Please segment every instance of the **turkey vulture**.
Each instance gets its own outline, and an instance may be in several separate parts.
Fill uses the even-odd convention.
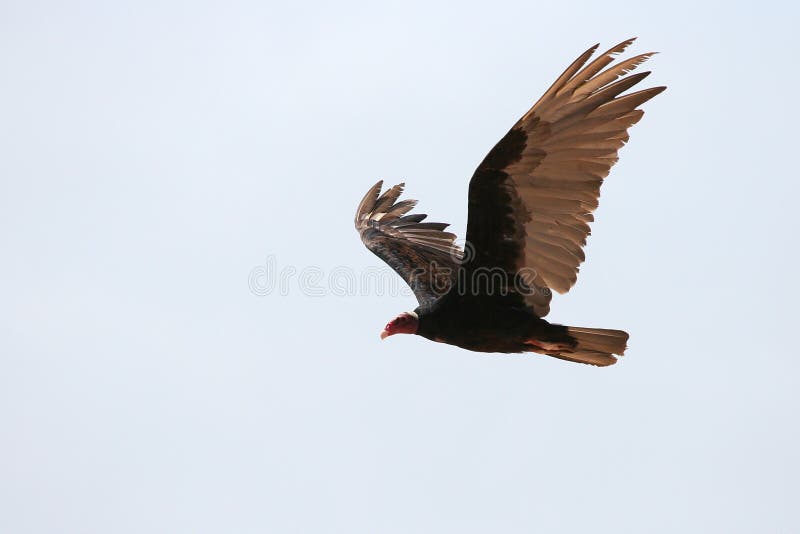
[[[614,58],[635,40],[630,38],[590,61],[598,44],[581,54],[483,159],[469,183],[466,243],[463,249],[455,244],[456,236],[444,230],[449,224],[425,221],[426,214],[409,214],[417,201],[399,199],[405,184],[397,185],[382,193],[382,180],[369,189],[356,210],[355,225],[365,246],[392,267],[411,287],[420,305],[412,312],[404,312],[387,324],[380,338],[400,333],[413,334],[474,351],[507,353],[534,352],[566,360],[599,366],[613,365],[624,352],[629,334],[619,330],[572,327],[552,324],[543,319],[548,313],[552,290],[565,294],[575,283],[579,267],[585,258],[583,250],[598,202],[600,186],[617,158],[617,151],[629,140],[627,129],[640,120],[644,112],[637,108],[666,88],[656,87],[623,94],[650,73],[629,74],[653,54],[647,53],[614,63]]]

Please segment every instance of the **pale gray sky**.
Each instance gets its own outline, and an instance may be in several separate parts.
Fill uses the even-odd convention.
[[[2,1],[0,10],[0,533],[277,533],[786,532],[800,530],[797,309],[795,206],[797,199],[797,9],[784,2],[616,2],[394,3],[146,2]],[[362,246],[351,224],[357,200],[379,178],[405,182],[423,210],[463,235],[468,177],[482,157],[574,57],[598,40],[605,48],[637,34],[633,54],[657,49],[648,83],[670,88],[650,103],[606,184],[579,282],[569,295],[554,298],[551,321],[629,330],[630,348],[622,363],[603,370],[536,356],[486,356],[402,335],[380,343],[378,335],[385,321],[416,305],[411,295],[336,294],[328,284],[332,272],[361,274],[383,264]],[[293,277],[286,293],[256,296],[247,278],[270,257],[278,269],[320,269],[323,296],[311,296]]]

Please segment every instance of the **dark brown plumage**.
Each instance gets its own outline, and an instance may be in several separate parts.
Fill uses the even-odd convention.
[[[414,313],[389,324],[383,334],[412,333],[472,350],[488,352],[537,352],[567,360],[603,366],[613,364],[624,351],[628,335],[623,331],[570,327],[552,324],[542,319],[549,311],[552,290],[565,294],[576,282],[601,185],[617,158],[617,152],[628,140],[627,129],[640,120],[644,112],[636,108],[666,88],[656,87],[624,94],[650,73],[629,73],[653,54],[642,54],[612,65],[614,57],[633,42],[631,38],[605,52],[586,65],[598,45],[581,54],[487,155],[475,171],[469,185],[466,253],[454,244],[455,235],[444,231],[448,224],[424,222],[426,215],[407,215],[416,201],[398,201],[403,183],[380,194],[382,181],[370,189],[357,209],[355,225],[367,247],[396,270],[413,289],[420,305]]]

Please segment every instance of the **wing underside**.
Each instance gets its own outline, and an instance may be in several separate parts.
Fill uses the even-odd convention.
[[[585,259],[583,251],[598,202],[601,184],[617,160],[619,150],[628,140],[628,129],[642,118],[643,111],[637,108],[666,88],[657,87],[626,93],[650,73],[630,73],[653,54],[648,52],[614,64],[614,58],[632,43],[633,38],[617,45],[587,64],[597,47],[593,47],[577,58],[534,105],[490,152],[475,172],[470,184],[467,241],[479,252],[476,266],[495,265],[512,272],[525,271],[524,278],[534,290],[526,295],[526,301],[540,317],[548,314],[551,290],[565,293],[575,284],[580,265]]]

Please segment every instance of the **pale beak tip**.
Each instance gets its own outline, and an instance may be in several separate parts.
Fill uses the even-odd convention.
[[[380,335],[380,339],[383,340],[390,335],[388,331],[384,330],[383,330]]]

